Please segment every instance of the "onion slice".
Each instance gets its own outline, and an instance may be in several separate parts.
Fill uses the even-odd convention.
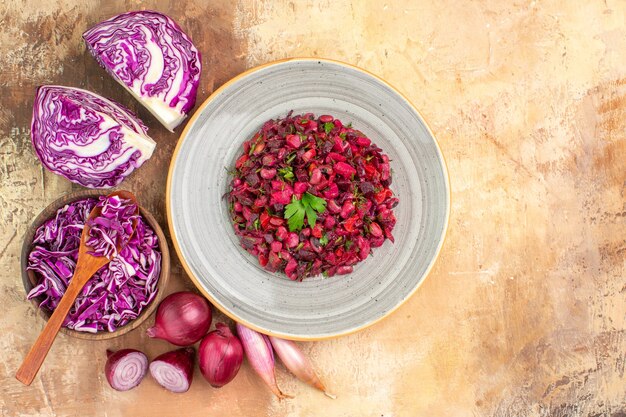
[[[326,388],[314,370],[310,361],[293,341],[281,339],[273,336],[269,336],[272,345],[277,354],[287,369],[295,375],[300,380],[316,388],[332,399],[336,399],[336,396],[328,392]]]
[[[269,387],[274,394],[280,399],[287,398],[293,398],[293,396],[283,393],[277,385],[274,369],[275,361],[270,341],[266,336],[255,331],[237,322],[236,328],[246,355],[250,364],[255,371]]]
[[[143,380],[148,368],[148,360],[145,354],[137,350],[131,349],[123,349],[116,352],[109,350],[106,351],[108,357],[105,366],[105,375],[111,387],[118,391],[127,391],[137,386]]]
[[[195,352],[194,347],[187,347],[164,353],[156,358],[151,362],[149,367],[151,375],[159,384],[168,390],[175,393],[182,393],[188,391],[193,378],[193,371]]]

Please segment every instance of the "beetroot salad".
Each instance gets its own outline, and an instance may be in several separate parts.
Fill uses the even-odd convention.
[[[370,255],[372,248],[381,246],[386,239],[393,241],[392,231],[396,222],[393,209],[399,202],[390,189],[392,179],[388,156],[361,132],[327,114],[317,118],[311,113],[294,116],[291,112],[285,118],[267,121],[259,131],[243,145],[243,153],[236,161],[229,192],[227,197],[235,233],[239,236],[242,247],[257,258],[261,266],[272,272],[281,271],[294,281],[322,273],[326,276],[340,275],[352,272],[353,266]]]

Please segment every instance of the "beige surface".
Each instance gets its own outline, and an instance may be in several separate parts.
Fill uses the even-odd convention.
[[[383,416],[572,416],[623,417],[626,413],[626,117],[626,3],[613,0],[584,2],[414,1],[235,2],[166,2],[109,1],[105,2],[11,0],[0,5],[0,85],[3,96],[0,106],[0,300],[4,313],[0,325],[0,413],[4,416],[74,415]],[[151,358],[169,348],[166,342],[147,340],[142,329],[112,342],[87,342],[60,335],[34,385],[25,389],[12,376],[43,324],[24,298],[18,265],[21,237],[30,219],[60,194],[73,188],[68,181],[43,171],[29,144],[29,125],[34,85],[45,83],[65,83],[103,93],[137,111],[148,124],[158,145],[154,158],[125,183],[165,225],[163,197],[167,164],[178,136],[166,132],[94,63],[79,38],[87,26],[121,11],[146,7],[162,9],[187,29],[203,54],[201,101],[219,84],[246,68],[278,58],[309,55],[333,58],[359,65],[387,79],[412,99],[433,128],[448,161],[452,188],[452,213],[448,237],[434,271],[414,297],[389,318],[351,337],[303,345],[338,398],[334,402],[292,379],[279,366],[278,383],[297,398],[278,403],[246,365],[233,383],[217,391],[198,375],[190,391],[180,396],[162,391],[149,377],[134,391],[119,394],[109,389],[102,375],[105,348],[133,347],[144,349]],[[171,291],[191,285],[174,256]]]

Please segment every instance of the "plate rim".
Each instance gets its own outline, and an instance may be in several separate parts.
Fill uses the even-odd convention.
[[[172,243],[179,260],[186,273],[197,289],[221,312],[234,321],[266,335],[298,341],[316,341],[332,339],[356,333],[381,321],[396,311],[414,295],[429,275],[439,257],[448,234],[451,206],[451,190],[448,165],[439,143],[430,126],[419,110],[403,93],[381,77],[369,71],[352,64],[333,59],[313,57],[293,57],[272,61],[250,68],[230,79],[213,91],[195,111],[186,124],[179,137],[171,158],[168,170],[165,199],[167,220]],[[443,165],[444,182],[447,195],[447,202],[444,225],[442,236],[435,253],[423,275],[423,279],[398,303],[382,315],[374,320],[346,330],[321,336],[296,335],[270,331],[240,318],[216,300],[201,284],[187,263],[178,242],[174,228],[173,222],[171,198],[173,172],[180,149],[189,132],[204,109],[224,90],[244,77],[268,67],[283,64],[288,62],[324,62],[345,67],[349,69],[358,71],[374,78],[402,98],[408,105],[420,118],[429,134],[433,138],[435,147]]]

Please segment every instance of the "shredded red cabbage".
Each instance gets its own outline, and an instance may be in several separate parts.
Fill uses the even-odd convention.
[[[158,246],[158,239],[156,234],[143,218],[139,215],[135,232],[128,243],[112,261],[98,271],[87,283],[77,298],[63,325],[74,330],[94,333],[105,330],[111,332],[135,319],[156,297],[161,265],[161,256]],[[39,280],[37,285],[28,293],[28,300],[43,295],[40,307],[52,311],[56,308],[67,287],[75,269],[82,230],[90,212],[99,201],[95,198],[87,198],[66,205],[58,210],[55,216],[42,224],[36,231],[28,261],[28,269],[34,271]]]
[[[88,236],[85,243],[94,250],[89,253],[95,256],[103,256],[111,259],[117,256],[117,247],[122,246],[129,240],[129,236],[133,233],[133,223],[138,217],[136,204],[130,200],[121,198],[117,196],[106,197],[102,196],[98,205],[101,207],[101,215],[96,217],[89,221],[90,228],[88,232]]]

